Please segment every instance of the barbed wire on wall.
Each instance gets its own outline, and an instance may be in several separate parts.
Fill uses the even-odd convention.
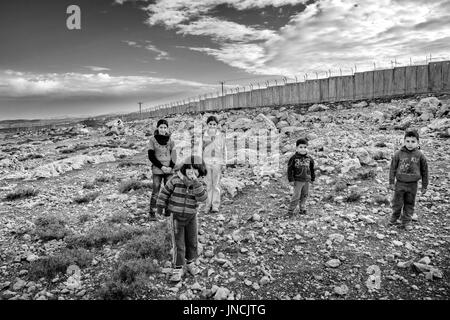
[[[428,54],[419,60],[410,58],[408,59],[401,59],[394,58],[389,60],[379,61],[375,61],[368,63],[357,63],[352,66],[340,66],[333,68],[329,68],[325,70],[308,70],[302,73],[295,75],[280,75],[278,78],[264,79],[258,81],[244,82],[233,84],[226,84],[234,81],[254,79],[255,78],[242,78],[225,80],[218,82],[222,84],[222,91],[203,93],[193,97],[189,97],[170,102],[149,107],[145,110],[152,111],[158,111],[164,109],[177,107],[181,108],[210,99],[218,98],[241,93],[281,86],[314,80],[346,76],[355,76],[355,74],[369,71],[386,70],[399,68],[403,67],[428,65],[430,63],[450,60],[450,56],[435,56]]]

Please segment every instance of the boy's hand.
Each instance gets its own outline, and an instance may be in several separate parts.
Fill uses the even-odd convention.
[[[427,191],[427,189],[426,188],[422,188],[421,191],[422,191],[422,195],[425,195]]]
[[[170,173],[172,170],[170,167],[162,166],[161,170],[166,174]]]

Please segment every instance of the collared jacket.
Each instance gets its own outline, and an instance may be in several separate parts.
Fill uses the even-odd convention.
[[[199,180],[191,184],[184,175],[178,170],[177,174],[171,177],[166,184],[161,190],[158,197],[156,206],[159,214],[161,214],[164,208],[166,211],[166,215],[173,214],[173,218],[179,221],[180,225],[187,224],[197,213],[198,203],[207,200],[207,192],[205,184]]]
[[[149,144],[148,155],[149,159],[152,163],[152,174],[165,174],[161,169],[163,165],[164,166],[174,168],[176,161],[176,153],[174,150],[174,143],[170,136],[170,134],[166,135],[160,135],[156,129],[153,136],[150,139]]]
[[[409,150],[404,146],[395,153],[392,159],[390,167],[389,182],[390,184],[394,184],[395,180],[406,183],[411,182],[416,182],[422,178],[422,186],[425,190],[428,186],[428,182],[429,178],[428,173],[428,167],[427,160],[423,153],[419,149]]]
[[[308,182],[314,182],[315,180],[314,161],[311,156],[307,155],[308,154],[303,155],[296,152],[288,161],[288,166],[287,173],[289,182],[297,181]]]

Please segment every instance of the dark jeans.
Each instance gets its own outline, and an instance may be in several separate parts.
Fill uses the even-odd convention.
[[[171,174],[160,174],[162,175],[157,174],[153,174],[153,182],[151,198],[150,203],[150,211],[155,210],[156,212],[156,203],[161,187],[161,182],[165,183],[163,184],[165,185],[170,177],[173,175]]]
[[[392,216],[392,220],[396,220],[401,217],[402,224],[407,224],[411,222],[414,212],[415,200],[417,192],[418,182],[406,183],[397,181],[395,185],[395,189],[392,206],[393,211]],[[403,215],[402,213],[403,208]]]
[[[175,219],[171,218],[172,224],[173,232],[173,263],[174,267],[181,267],[185,265],[186,261],[189,263],[190,262],[197,258],[197,250],[198,246],[197,239],[198,230],[197,221],[197,217],[195,214],[188,222],[184,224]]]

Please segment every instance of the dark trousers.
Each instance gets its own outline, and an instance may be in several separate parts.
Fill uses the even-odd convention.
[[[197,219],[196,215],[186,223],[181,223],[177,220],[172,218],[171,221],[172,221],[173,237],[172,241],[173,245],[173,263],[174,267],[180,267],[184,266],[186,262],[189,263],[196,259],[198,254],[197,251],[198,246],[197,237],[198,232]]]
[[[407,183],[396,181],[395,188],[392,206],[393,211],[392,216],[392,220],[396,220],[401,217],[401,222],[404,224],[410,223],[412,219],[414,212],[415,200],[417,192],[418,183],[416,182]],[[401,213],[403,208],[403,214]]]
[[[170,177],[173,175],[171,174],[153,174],[153,181],[152,192],[150,202],[150,211],[155,210],[156,210],[156,203],[161,187],[161,181],[165,185]]]

